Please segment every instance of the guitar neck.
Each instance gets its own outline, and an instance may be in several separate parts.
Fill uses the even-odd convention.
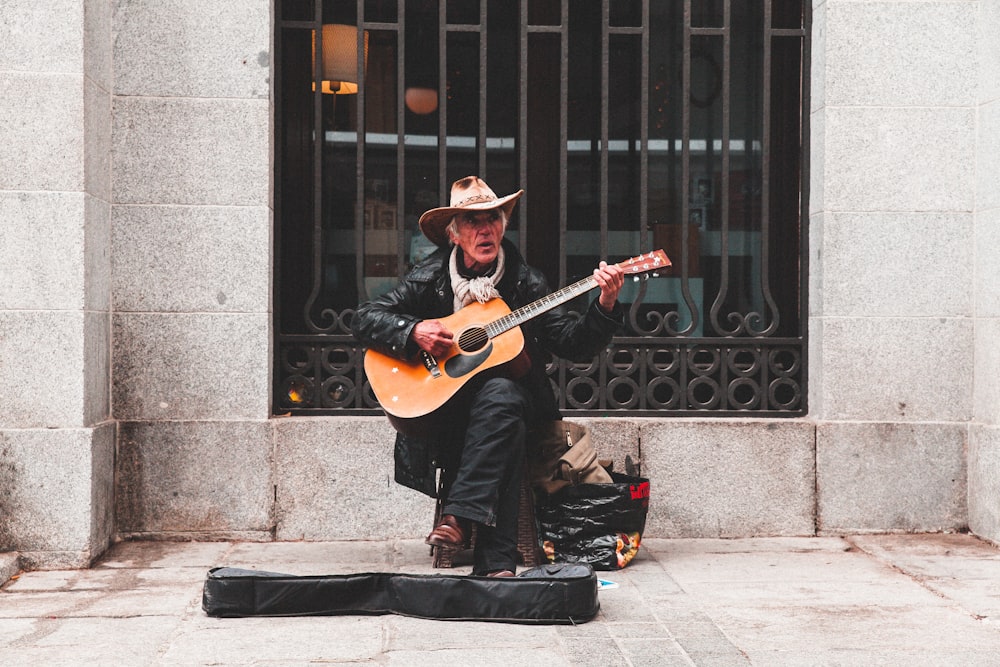
[[[598,283],[592,275],[564,287],[489,323],[484,328],[488,336],[492,338],[518,326],[523,323],[597,287]],[[616,265],[627,275],[635,275],[663,269],[671,265],[671,261],[661,249],[639,256]]]
[[[485,329],[490,337],[497,336],[589,291],[598,285],[594,277],[588,277],[551,293],[504,316],[486,325]]]

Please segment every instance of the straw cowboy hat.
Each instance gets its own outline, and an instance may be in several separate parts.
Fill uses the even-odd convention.
[[[438,246],[446,247],[450,241],[446,228],[455,215],[463,211],[484,211],[502,207],[508,219],[516,203],[524,191],[520,190],[512,194],[499,198],[489,186],[477,176],[468,176],[454,182],[451,189],[450,206],[427,210],[419,219],[419,225],[424,235]]]

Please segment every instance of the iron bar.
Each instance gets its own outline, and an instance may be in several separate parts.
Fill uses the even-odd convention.
[[[811,7],[804,1],[800,28],[776,28],[771,2],[763,2],[755,15],[742,3],[722,0],[711,27],[691,24],[701,0],[684,0],[677,35],[655,35],[653,16],[669,16],[667,5],[641,0],[624,25],[611,25],[612,0],[599,0],[599,13],[584,15],[583,5],[561,0],[530,25],[528,1],[519,2],[515,50],[490,49],[490,42],[513,23],[489,17],[493,2],[479,0],[477,20],[468,5],[436,4],[438,116],[423,138],[405,125],[416,122],[404,108],[406,64],[418,56],[404,51],[408,3],[398,0],[396,17],[365,16],[366,0],[356,0],[358,89],[347,115],[317,88],[296,116],[281,106],[305,97],[281,92],[303,78],[290,76],[302,59],[285,61],[283,31],[315,34],[315,53],[323,53],[322,27],[331,4],[315,2],[312,20],[277,20],[275,123],[308,118],[313,139],[308,151],[292,141],[275,143],[277,173],[294,163],[310,182],[311,206],[298,206],[309,218],[291,216],[295,193],[275,179],[276,296],[275,412],[283,414],[378,414],[380,410],[363,373],[363,353],[349,332],[355,304],[368,297],[367,175],[371,169],[391,170],[395,179],[394,257],[400,272],[411,265],[408,216],[416,213],[406,176],[421,168],[436,173],[438,200],[446,203],[453,174],[449,162],[467,156],[486,179],[497,157],[511,155],[516,184],[532,192],[527,118],[532,109],[528,71],[534,57],[559,45],[558,90],[544,91],[555,105],[548,168],[557,168],[558,198],[543,221],[524,198],[517,210],[517,240],[523,249],[535,241],[538,225],[557,224],[558,257],[549,257],[562,285],[580,271],[581,257],[607,259],[638,243],[632,254],[649,249],[654,224],[676,225],[678,236],[669,249],[678,273],[629,287],[627,324],[607,349],[586,365],[554,360],[546,369],[558,391],[561,409],[573,414],[652,416],[799,416],[806,410],[807,235],[808,197],[808,72]],[[501,52],[514,59],[517,124],[511,137],[491,136],[488,76]],[[353,170],[355,203],[349,229],[332,223],[323,208],[333,164]],[[479,78],[466,99],[455,99],[449,78],[457,65],[453,47],[473,49],[467,42],[449,45],[449,37],[474,33],[479,40],[473,67]],[[364,31],[394,33],[397,47],[395,79],[366,71]],[[774,242],[778,235],[797,234],[800,251],[791,291],[772,281]],[[394,89],[396,142],[379,127],[369,127],[367,88],[383,85]],[[714,229],[691,227],[692,179],[703,170],[712,178]],[[747,90],[738,89],[736,35],[746,43],[756,20],[759,78],[748,84],[758,106],[751,105]],[[653,50],[660,47],[663,95],[677,93],[655,139],[652,134]],[[704,52],[715,60],[721,52],[719,97],[693,103],[695,86],[703,84]],[[786,88],[771,96],[776,74],[798,65],[799,118],[773,118],[790,112]],[[598,38],[600,48],[593,63],[571,63],[578,39]],[[574,88],[585,75],[594,76],[592,106],[581,110]],[[784,173],[778,152],[800,146],[798,172]],[[652,193],[669,187],[668,208],[651,218]],[[622,196],[633,196],[634,219],[623,225],[616,207]],[[580,205],[592,205],[596,220],[580,226],[575,216]],[[799,131],[797,144],[774,134],[782,121]],[[742,165],[750,194],[741,201],[734,176]],[[798,62],[791,63],[787,45],[775,47],[775,40],[799,40]],[[310,79],[322,82],[322,60],[313,58]],[[633,92],[637,100],[615,98],[614,87]],[[336,278],[349,265],[351,278],[346,284]],[[449,101],[453,124],[465,130],[449,134]],[[344,132],[342,122],[348,117],[357,124]],[[308,275],[294,281],[288,276],[307,269]],[[287,315],[301,310],[301,324]],[[341,124],[328,131],[326,119]]]

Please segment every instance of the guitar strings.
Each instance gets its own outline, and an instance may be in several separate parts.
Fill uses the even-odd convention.
[[[462,332],[459,337],[458,346],[464,351],[476,351],[485,346],[489,338],[485,329],[477,327]]]
[[[480,347],[486,344],[487,340],[503,333],[533,318],[536,313],[544,312],[597,286],[596,280],[591,276],[549,294],[532,303],[522,307],[489,323],[482,329],[475,329],[476,333],[485,336],[471,339]],[[671,264],[661,249],[645,255],[639,255],[617,265],[631,274],[647,272]],[[461,344],[463,339],[460,335],[460,348],[467,349]],[[470,349],[481,349],[478,347]]]
[[[487,324],[485,328],[490,338],[494,337],[511,329],[533,318],[536,312],[543,312],[593,288],[598,283],[590,276],[575,283],[550,294],[532,303],[518,309]]]

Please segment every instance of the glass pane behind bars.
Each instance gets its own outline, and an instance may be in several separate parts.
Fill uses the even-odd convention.
[[[553,361],[548,370],[565,412],[641,415],[799,415],[805,413],[803,213],[807,199],[801,175],[804,152],[803,100],[808,3],[782,0],[776,2],[597,0],[530,2],[526,8],[512,0],[470,3],[417,0],[360,3],[326,1],[318,3],[284,0],[278,9],[275,202],[277,229],[275,412],[378,414],[378,406],[364,381],[363,356],[350,335],[350,317],[358,302],[390,290],[398,276],[435,250],[416,225],[421,212],[447,203],[450,182],[467,175],[480,174],[501,195],[525,188],[507,233],[556,289],[589,274],[600,260],[618,261],[655,248],[664,248],[674,266],[658,278],[628,283],[621,296],[628,320],[609,350],[586,365]],[[328,70],[327,50],[344,46],[338,39],[353,42],[347,69]],[[575,311],[587,306],[591,293],[568,304]],[[329,32],[332,23],[354,32]]]

